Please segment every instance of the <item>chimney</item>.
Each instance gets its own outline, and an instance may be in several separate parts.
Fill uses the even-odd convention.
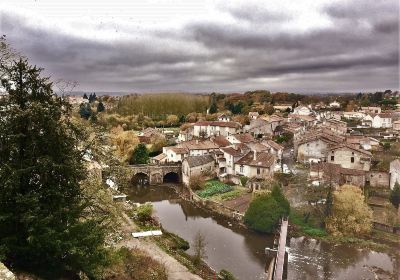
[[[257,151],[254,151],[253,154],[253,160],[256,160],[257,158]]]

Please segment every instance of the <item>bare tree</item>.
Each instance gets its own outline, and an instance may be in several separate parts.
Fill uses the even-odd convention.
[[[57,79],[59,80],[54,81],[54,83],[57,88],[59,92],[62,96],[69,95],[73,92],[73,91],[79,84],[78,82],[74,81],[69,81],[61,79]]]
[[[193,243],[195,244],[193,245],[194,251],[194,260],[193,260],[195,265],[199,265],[202,259],[206,259],[207,258],[206,251],[206,246],[207,244],[204,235],[199,231],[198,231],[195,237]]]

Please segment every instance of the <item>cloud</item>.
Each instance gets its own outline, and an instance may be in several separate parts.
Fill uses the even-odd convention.
[[[46,72],[57,78],[75,80],[80,83],[80,90],[113,91],[165,91],[174,90],[198,92],[222,91],[227,92],[263,88],[274,90],[309,91],[321,91],[365,90],[383,88],[398,88],[399,60],[399,25],[397,1],[337,1],[313,12],[319,13],[324,22],[329,21],[329,25],[318,25],[306,30],[292,30],[286,27],[294,24],[296,16],[284,10],[279,12],[268,9],[261,3],[219,7],[221,13],[232,18],[197,18],[175,27],[164,28],[161,23],[140,28],[130,23],[93,23],[94,28],[93,35],[85,36],[70,29],[47,25],[33,25],[34,19],[9,10],[1,12],[0,31],[5,34],[15,48],[28,56],[32,62],[46,68]],[[86,23],[74,22],[74,26],[84,28]],[[119,31],[121,36],[104,36]],[[383,15],[378,17],[371,14]]]

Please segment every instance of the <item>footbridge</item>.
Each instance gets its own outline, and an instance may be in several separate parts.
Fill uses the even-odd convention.
[[[151,185],[155,185],[165,183],[177,183],[181,182],[182,173],[182,169],[181,164],[140,164],[136,165],[127,165],[129,175],[132,181],[137,180],[143,180]]]

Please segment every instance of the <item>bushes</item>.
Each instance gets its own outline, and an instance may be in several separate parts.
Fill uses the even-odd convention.
[[[190,178],[189,185],[191,189],[195,191],[198,190],[202,190],[204,187],[204,177],[201,175],[197,175],[199,176],[193,176]]]
[[[271,193],[261,195],[256,198],[251,202],[249,207],[245,214],[244,219],[246,225],[250,228],[260,232],[268,233],[272,233],[275,229],[279,223],[280,218],[284,217],[289,215],[290,211],[290,205],[289,203],[280,190],[279,186],[275,185]]]
[[[142,223],[144,223],[151,220],[152,218],[153,206],[150,204],[145,204],[139,206],[136,211],[137,219]]]
[[[216,194],[223,193],[225,193],[233,190],[233,187],[218,181],[210,181],[205,184],[205,189],[202,191],[198,191],[197,193],[200,197],[204,198],[212,196]]]
[[[222,269],[219,273],[219,278],[223,280],[236,280],[236,279],[232,273],[224,269]]]
[[[108,268],[103,278],[103,279],[108,280],[115,279],[126,280],[130,279],[139,280],[152,280],[154,279],[167,280],[168,278],[165,267],[161,264],[153,259],[144,252],[136,248],[135,250],[131,250],[125,247],[122,247],[112,255],[113,262],[112,266]]]

